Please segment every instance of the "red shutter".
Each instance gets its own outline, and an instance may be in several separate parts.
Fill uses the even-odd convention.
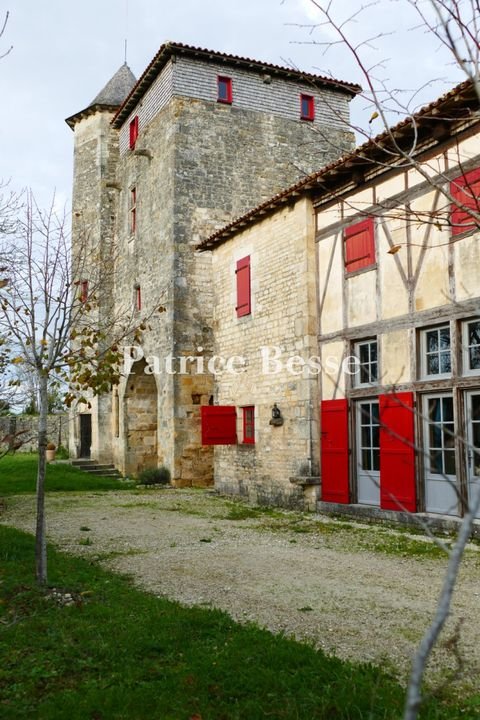
[[[346,229],[344,234],[345,242],[345,265],[347,272],[352,272],[375,264],[374,222],[372,217],[367,219],[353,225]]]
[[[456,235],[472,229],[478,225],[468,212],[468,208],[478,213],[480,212],[480,169],[476,169],[453,180],[450,185],[450,189],[451,195],[465,206],[465,210],[460,209],[452,203],[451,212],[452,235]]]
[[[135,116],[130,123],[129,130],[130,133],[129,138],[129,145],[130,149],[134,149],[135,147],[138,136],[139,122],[138,116]]]
[[[413,406],[413,392],[382,395],[379,398],[380,418],[380,469],[381,509],[416,511],[415,458],[414,440],[415,416]]]
[[[224,445],[237,444],[236,423],[236,408],[233,406],[208,406],[201,406],[202,445]]]
[[[321,432],[322,500],[328,502],[333,502],[347,504],[349,500],[349,449],[348,426],[348,405],[346,399],[323,401],[321,405]]]
[[[248,315],[251,313],[251,297],[250,274],[250,255],[237,262],[236,269],[237,301],[236,312],[237,310],[237,317]]]

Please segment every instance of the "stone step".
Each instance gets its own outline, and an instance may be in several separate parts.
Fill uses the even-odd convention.
[[[71,461],[71,464],[78,469],[91,474],[108,477],[121,477],[120,473],[113,464],[101,464],[92,459],[79,459]]]

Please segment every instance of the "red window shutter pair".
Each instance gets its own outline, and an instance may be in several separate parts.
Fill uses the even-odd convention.
[[[138,116],[135,116],[130,123],[129,130],[129,146],[132,151],[135,147],[138,136],[139,130],[139,120]]]
[[[201,417],[202,445],[226,445],[237,444],[236,421],[236,408],[233,406],[209,406],[201,406]]]
[[[245,316],[251,314],[251,286],[250,263],[250,255],[236,262],[236,277],[237,303],[236,307],[237,317]]]
[[[344,233],[345,253],[345,266],[347,273],[353,272],[374,265],[376,261],[375,251],[374,222],[373,218],[368,218],[347,228]]]
[[[452,203],[451,210],[450,219],[452,227],[452,235],[457,235],[479,226],[469,211],[470,209],[480,214],[480,167],[453,180],[450,185],[450,192],[453,198],[457,200],[466,208],[462,209]]]
[[[416,501],[413,392],[379,396],[380,414],[380,473],[381,505],[382,509],[416,511]],[[321,428],[322,434],[321,453],[322,475],[322,499],[327,502],[347,504],[350,498],[349,487],[349,451],[348,404],[346,399],[323,401],[321,408]]]

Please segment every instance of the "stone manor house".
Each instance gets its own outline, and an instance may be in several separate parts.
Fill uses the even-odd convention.
[[[404,511],[462,516],[480,478],[480,252],[477,229],[466,209],[476,210],[480,186],[479,100],[466,82],[373,140],[355,149],[348,127],[349,105],[359,86],[238,57],[176,44],[163,45],[138,82],[124,65],[87,108],[67,120],[75,135],[73,249],[87,226],[89,239],[114,266],[113,281],[106,284],[99,311],[106,314],[127,298],[137,313],[161,301],[167,311],[153,318],[119,385],[72,415],[72,454],[114,463],[125,475],[162,464],[170,468],[175,485],[206,485],[259,502],[339,512],[352,506],[392,517]],[[189,358],[182,371],[149,373],[147,356]],[[217,356],[214,372],[199,372],[201,360]],[[398,158],[403,153],[414,158],[414,166]],[[88,293],[88,272],[80,280]]]

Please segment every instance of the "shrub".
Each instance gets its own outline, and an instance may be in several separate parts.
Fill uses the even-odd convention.
[[[58,459],[62,459],[65,460],[69,458],[69,450],[62,445],[59,445],[57,449],[56,455]]]
[[[56,446],[53,442],[49,442],[46,449],[49,450],[56,450]]]
[[[170,483],[171,475],[170,470],[164,466],[158,468],[154,468],[146,469],[140,472],[137,480],[138,484],[149,485],[153,485],[157,484],[166,485]]]

